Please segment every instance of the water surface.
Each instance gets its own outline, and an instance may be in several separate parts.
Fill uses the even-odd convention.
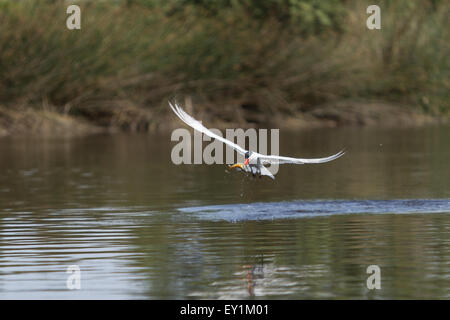
[[[174,165],[169,161],[172,144],[168,135],[101,135],[73,138],[0,138],[0,298],[60,299],[97,298],[109,299],[236,298],[315,299],[450,298],[450,127],[431,127],[416,129],[369,129],[353,128],[310,130],[294,133],[280,131],[280,153],[291,156],[320,157],[346,149],[346,155],[334,162],[320,165],[281,166],[275,180],[245,178],[242,174],[226,172],[224,165]],[[368,265],[377,265],[381,268],[382,289],[367,290]],[[67,290],[68,265],[79,265],[81,272],[81,290]]]

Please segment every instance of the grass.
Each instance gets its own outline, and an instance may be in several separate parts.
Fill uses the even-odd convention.
[[[399,102],[411,108],[435,115],[448,115],[450,111],[449,99],[450,83],[449,47],[450,39],[448,24],[449,6],[447,1],[380,1],[382,13],[382,30],[369,30],[365,27],[367,2],[363,1],[345,1],[339,11],[341,24],[338,29],[332,25],[307,34],[294,26],[303,22],[287,24],[271,18],[261,19],[249,17],[247,12],[238,6],[224,8],[212,15],[197,5],[187,5],[169,15],[166,8],[121,1],[111,2],[80,1],[82,16],[82,30],[71,31],[65,27],[66,5],[61,1],[2,1],[0,3],[0,104],[10,108],[50,106],[59,112],[83,116],[106,125],[122,109],[150,111],[157,118],[168,98],[178,94],[189,94],[218,107],[231,102],[238,108],[249,102],[268,115],[310,110],[321,104],[351,98]],[[129,127],[129,122],[138,121],[139,116],[123,117],[123,126]]]

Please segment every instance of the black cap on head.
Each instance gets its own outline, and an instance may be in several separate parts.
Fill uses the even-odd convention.
[[[250,155],[248,151],[245,153],[245,159],[249,158]]]

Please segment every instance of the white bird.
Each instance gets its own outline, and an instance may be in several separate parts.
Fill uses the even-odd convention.
[[[203,126],[203,124],[192,117],[188,114],[175,102],[174,105],[170,102],[168,103],[176,115],[185,123],[194,129],[212,138],[219,140],[245,156],[245,160],[244,163],[237,163],[229,167],[230,169],[237,168],[245,172],[250,173],[254,176],[258,175],[260,177],[265,175],[273,179],[276,179],[273,175],[264,165],[277,164],[308,164],[323,163],[331,161],[340,157],[344,154],[344,150],[330,156],[322,158],[314,158],[310,159],[287,157],[275,155],[264,155],[250,150],[246,150],[237,144],[218,135]]]

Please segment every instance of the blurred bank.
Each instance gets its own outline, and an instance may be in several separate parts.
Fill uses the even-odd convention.
[[[101,128],[112,128],[136,131],[149,131],[170,127],[167,99],[178,98],[185,102],[194,101],[196,113],[213,125],[270,126],[298,128],[314,125],[339,125],[402,124],[411,125],[444,121],[449,118],[450,61],[449,1],[425,0],[420,1],[392,0],[376,1],[381,9],[381,30],[369,30],[366,26],[368,1],[258,0],[229,1],[185,0],[68,1],[0,1],[0,135],[46,128],[51,132],[66,131],[89,131]],[[66,29],[67,6],[74,3],[81,7],[81,30]]]

